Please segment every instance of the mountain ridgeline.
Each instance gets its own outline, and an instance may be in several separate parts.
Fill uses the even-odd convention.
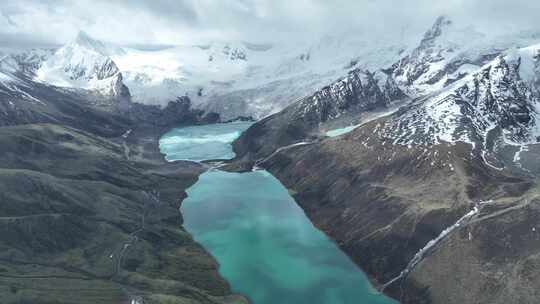
[[[332,126],[337,119],[346,122],[356,121],[363,113],[390,107],[394,104],[406,100],[407,96],[396,84],[392,77],[382,72],[373,73],[362,69],[353,69],[343,78],[305,98],[298,101],[289,106],[279,113],[268,117],[260,121],[253,127],[247,130],[234,145],[236,151],[239,155],[252,154],[256,157],[266,156],[276,149],[310,137],[316,138],[320,128],[327,125]],[[264,133],[264,136],[258,136],[259,133]]]
[[[296,99],[311,94],[358,63],[357,56],[374,57],[372,66],[377,62],[390,63],[396,59],[402,46],[389,43],[367,43],[366,37],[346,35],[320,38],[313,41],[299,41],[295,43],[259,44],[234,41],[215,41],[202,45],[180,45],[151,50],[145,50],[128,47],[121,47],[94,39],[82,31],[72,41],[53,49],[11,50],[0,51],[0,68],[23,74],[30,79],[64,88],[89,90],[104,97],[124,96],[127,88],[132,101],[140,104],[166,106],[168,102],[182,96],[189,96],[196,107],[205,111],[219,113],[225,121],[241,116],[259,118],[279,111]]]
[[[233,145],[237,154],[236,163],[248,168],[254,164],[271,172],[285,185],[316,226],[325,232],[364,269],[379,288],[402,303],[534,303],[540,296],[538,289],[540,285],[538,232],[540,203],[538,179],[540,172],[540,94],[540,45],[530,37],[488,37],[469,28],[460,29],[446,17],[440,17],[416,46],[405,52],[395,63],[372,70],[353,70],[345,77],[251,126]],[[328,130],[353,125],[352,131],[337,137],[326,136]]]

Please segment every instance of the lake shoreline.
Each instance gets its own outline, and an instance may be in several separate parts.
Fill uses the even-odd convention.
[[[230,170],[231,160],[223,162],[223,166],[218,169],[205,171],[194,185],[187,189],[188,197],[182,202],[181,211],[185,219],[185,228],[218,260],[220,272],[231,284],[232,290],[245,295],[255,303],[274,303],[284,298],[295,303],[355,303],[361,298],[373,303],[396,303],[380,293],[371,285],[371,281],[339,247],[337,243],[311,222],[304,211],[291,197],[288,190],[270,173],[264,170]],[[199,143],[204,153],[208,154],[209,141],[216,140],[215,131],[230,134],[228,126],[217,125],[221,130],[214,125],[171,130],[160,139],[161,152],[169,155],[166,159],[174,161],[173,155],[184,159],[194,158],[188,153],[197,152],[193,148],[193,142]],[[232,151],[231,143],[227,141],[213,147],[217,153],[209,155],[210,163],[205,164],[208,169],[229,157],[234,159],[234,155],[223,155],[223,146]],[[289,286],[298,286],[292,291]]]

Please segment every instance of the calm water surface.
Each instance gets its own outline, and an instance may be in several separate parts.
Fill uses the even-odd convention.
[[[230,159],[234,157],[231,144],[238,136],[252,124],[251,122],[233,122],[235,123],[204,125],[206,126],[193,126],[173,129],[160,139],[160,148],[162,152],[166,154],[167,160],[186,160],[199,161],[213,159]]]
[[[230,283],[234,291],[245,295],[255,304],[336,304],[340,303],[369,304],[396,303],[375,291],[361,270],[321,232],[315,228],[278,180],[266,171],[258,171],[247,173],[230,173],[211,169],[201,176],[198,182],[188,190],[188,198],[181,204],[186,228],[220,263],[220,272]],[[230,144],[250,123],[233,123],[175,129],[164,136],[161,141],[162,152],[167,153],[169,160],[182,159],[200,160],[234,157]]]

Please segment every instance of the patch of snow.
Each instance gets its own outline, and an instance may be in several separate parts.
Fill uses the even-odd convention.
[[[398,280],[408,275],[424,258],[432,249],[448,236],[452,232],[471,220],[473,218],[480,212],[480,207],[485,204],[490,202],[480,202],[474,205],[472,210],[467,213],[460,218],[452,225],[442,231],[436,238],[431,240],[422,248],[417,252],[402,272],[399,275],[383,285],[382,290],[384,289]]]
[[[301,141],[303,142],[298,142],[293,144],[281,147],[277,149],[272,153],[268,156],[263,159],[259,160],[258,159],[255,163],[255,166],[259,166],[258,165],[263,163],[270,159],[281,152],[295,147],[309,145],[313,144],[313,142],[307,142]]]
[[[17,80],[14,77],[0,71],[0,83],[5,84],[14,82]]]
[[[521,161],[521,156],[520,156],[522,152],[524,152],[528,151],[528,146],[526,145],[520,145],[519,150],[514,154],[513,161],[515,163],[519,163],[520,159]]]
[[[507,61],[515,63],[519,60],[519,72],[521,79],[528,83],[532,83],[538,77],[540,69],[538,65],[537,60],[538,56],[540,56],[540,44],[537,44],[526,47],[518,49],[519,48],[513,48],[508,51],[505,57]]]

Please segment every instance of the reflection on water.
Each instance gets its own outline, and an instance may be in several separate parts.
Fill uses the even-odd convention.
[[[277,179],[263,171],[239,174],[217,171],[204,173],[196,184],[188,190],[188,198],[183,202],[182,209],[186,229],[192,233],[195,239],[211,252],[221,264],[220,272],[231,284],[234,291],[248,296],[256,304],[293,303],[297,304],[368,303],[392,303],[390,300],[374,292],[365,276],[325,235],[314,227]]]

